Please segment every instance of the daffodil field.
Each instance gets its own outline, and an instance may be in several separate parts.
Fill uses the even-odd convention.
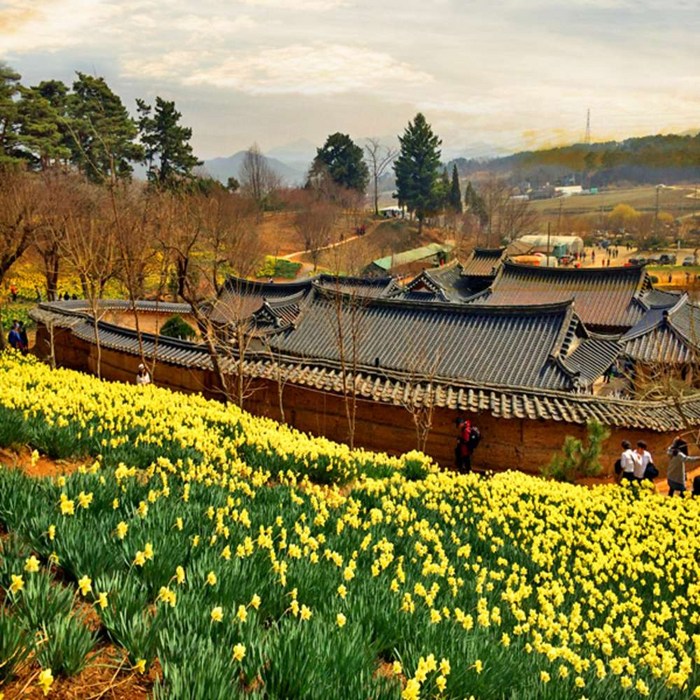
[[[661,497],[646,488],[607,486],[584,488],[508,472],[488,478],[442,472],[417,452],[398,458],[368,453],[309,436],[218,403],[153,387],[124,386],[7,355],[0,358],[0,446],[25,445],[54,458],[82,458],[85,466],[67,477],[31,478],[18,469],[0,468],[0,589],[0,690],[22,663],[36,663],[36,685],[50,695],[56,678],[79,673],[97,645],[109,642],[126,650],[128,672],[145,672],[157,661],[161,669],[152,692],[154,699],[303,698],[362,700],[370,698],[700,698],[700,625],[699,500]],[[78,611],[89,604],[99,618],[99,629],[89,629]]]

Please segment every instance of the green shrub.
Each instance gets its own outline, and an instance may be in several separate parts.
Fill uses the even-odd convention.
[[[301,263],[295,262],[285,259],[272,256],[266,256],[263,264],[257,273],[257,277],[261,278],[272,277],[279,278],[294,279],[302,267]]]
[[[25,586],[17,601],[16,608],[18,617],[24,620],[30,629],[36,629],[48,625],[59,617],[65,617],[70,614],[73,600],[73,590],[56,584],[49,573],[44,572],[24,575]]]
[[[37,659],[43,668],[50,668],[53,672],[66,676],[74,676],[86,666],[87,656],[94,647],[96,639],[94,634],[74,614],[67,617],[58,617],[43,628],[43,635],[38,636],[35,645],[35,650]]]
[[[193,339],[196,335],[196,331],[179,315],[173,315],[163,325],[161,329],[161,335],[186,340]]]
[[[550,463],[541,469],[542,475],[561,481],[572,482],[579,476],[595,476],[599,474],[602,468],[599,458],[602,450],[602,445],[610,435],[609,429],[598,421],[594,419],[587,423],[587,446],[584,445],[582,440],[570,436],[566,436],[561,453],[554,455]]]

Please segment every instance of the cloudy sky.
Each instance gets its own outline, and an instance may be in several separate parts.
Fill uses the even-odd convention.
[[[480,142],[508,149],[573,142],[583,137],[588,107],[594,140],[700,128],[700,74],[699,66],[700,0],[198,0],[0,0],[0,58],[20,72],[28,85],[51,77],[70,82],[76,70],[103,76],[133,111],[135,97],[174,99],[185,123],[194,129],[193,143],[199,157],[228,155],[257,141],[264,151],[304,138],[320,146],[328,134],[339,130],[357,137],[399,134],[416,112],[422,110],[451,153]]]

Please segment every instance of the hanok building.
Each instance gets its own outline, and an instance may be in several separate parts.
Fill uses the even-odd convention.
[[[598,419],[613,429],[605,457],[608,467],[616,460],[620,438],[645,439],[652,448],[666,447],[671,435],[690,424],[700,424],[700,398],[651,401],[605,396],[607,372],[616,364],[653,357],[652,333],[662,334],[679,359],[692,357],[695,307],[686,300],[654,289],[643,268],[560,270],[526,268],[503,260],[503,253],[476,251],[461,267],[458,263],[426,271],[404,288],[388,277],[370,280],[324,276],[302,282],[268,284],[231,279],[208,312],[222,339],[223,367],[230,373],[241,371],[252,388],[244,406],[255,413],[284,419],[299,429],[322,435],[374,449],[399,452],[420,446],[446,466],[452,462],[455,417],[468,413],[479,426],[484,436],[474,463],[479,467],[536,470],[560,448],[566,435],[585,437],[587,420]],[[120,327],[115,314],[112,324],[99,323],[103,377],[132,381],[142,350],[156,361],[155,382],[172,388],[220,396],[220,384],[205,343],[177,341]],[[34,314],[39,324],[37,343],[40,350],[53,347],[58,364],[95,370],[94,324],[74,302],[42,303]],[[242,327],[250,342],[239,348],[231,326]]]
[[[678,301],[678,296],[654,290],[649,276],[643,266],[596,268],[539,267],[519,264],[506,260],[502,264],[491,285],[481,294],[469,299],[469,303],[501,306],[505,305],[526,306],[531,304],[573,301],[578,315],[591,331],[612,335],[618,335],[627,331],[640,321],[652,309],[660,305],[670,307]]]
[[[683,391],[683,385],[693,388],[700,388],[700,308],[689,301],[686,294],[676,298],[676,303],[672,306],[665,305],[652,307],[638,323],[620,337],[621,356],[627,359],[634,372],[631,378],[637,396],[672,392],[676,394]]]
[[[455,260],[446,265],[425,270],[405,285],[400,295],[404,298],[420,301],[443,301],[464,302],[485,290],[492,284],[505,257],[505,248],[491,249],[476,248],[463,265]]]

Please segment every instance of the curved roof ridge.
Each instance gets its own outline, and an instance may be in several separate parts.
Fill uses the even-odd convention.
[[[690,303],[691,307],[693,305],[688,296],[687,292],[683,292],[678,300],[675,305],[670,308],[664,309],[670,317],[677,312],[687,304]]]
[[[282,297],[275,297],[271,298],[263,297],[263,303],[267,304],[272,309],[287,306],[301,301],[307,294],[306,290],[302,289],[295,293]]]
[[[566,267],[562,266],[552,267],[526,264],[516,262],[509,258],[507,258],[503,261],[502,270],[523,271],[538,273],[553,276],[558,275],[570,277],[612,277],[619,276],[632,277],[638,275],[642,283],[648,275],[643,265],[633,265],[602,267]]]
[[[290,290],[290,294],[309,287],[318,277],[310,277],[303,280],[284,281],[280,282],[276,281],[271,282],[267,281],[255,280],[229,275],[224,283],[223,288],[236,293],[240,293],[249,291],[265,297],[265,292],[271,289],[280,290]]]
[[[528,316],[559,313],[563,313],[574,303],[572,298],[569,299],[518,306],[507,304],[498,305],[474,304],[457,304],[447,301],[432,301],[428,307],[431,311],[444,310],[457,314],[490,314],[495,315],[502,314]],[[414,300],[394,297],[376,297],[372,298],[362,297],[362,306],[379,306],[411,308],[422,311],[426,311],[426,303]],[[338,296],[352,298],[345,292],[320,286],[313,286],[319,294],[326,297]]]

